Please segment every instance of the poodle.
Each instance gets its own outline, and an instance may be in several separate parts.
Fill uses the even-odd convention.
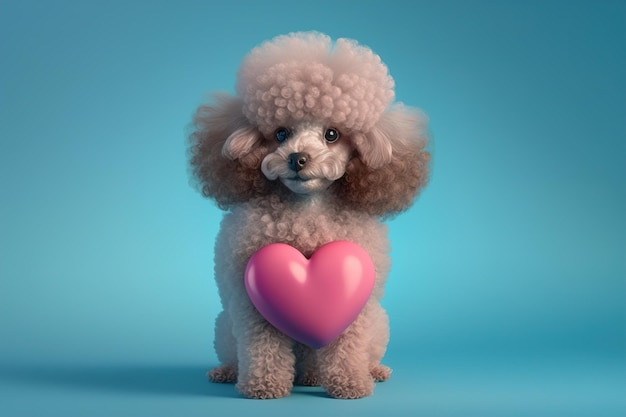
[[[380,303],[390,266],[390,249],[384,220],[407,209],[428,180],[429,154],[427,150],[426,117],[419,111],[394,102],[394,82],[378,55],[355,41],[342,38],[334,41],[319,32],[302,32],[279,36],[252,50],[244,59],[238,73],[235,95],[221,94],[211,104],[201,105],[195,114],[190,139],[190,161],[194,177],[204,196],[212,198],[225,212],[215,246],[215,276],[224,311],[217,316],[214,345],[221,365],[207,373],[212,382],[236,383],[237,390],[245,397],[258,399],[277,398],[289,395],[294,385],[322,386],[330,397],[351,399],[372,395],[375,382],[388,380],[391,370],[381,363],[389,338],[388,318]],[[322,245],[337,240],[351,241],[365,249],[374,263],[376,274],[374,288],[365,306],[351,325],[331,343],[317,350],[299,343],[269,324],[254,307],[245,290],[244,273],[248,260],[260,248],[273,243],[287,243],[309,257]]]

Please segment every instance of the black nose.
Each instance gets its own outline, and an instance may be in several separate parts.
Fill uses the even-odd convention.
[[[308,154],[304,153],[291,153],[288,157],[288,165],[291,170],[298,172],[303,169],[305,165],[310,158]]]

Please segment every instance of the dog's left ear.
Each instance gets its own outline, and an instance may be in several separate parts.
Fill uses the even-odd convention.
[[[416,109],[410,108],[401,104],[397,104],[390,109],[383,113],[374,127],[367,133],[357,133],[353,135],[352,139],[361,160],[371,169],[378,169],[391,162],[395,154],[406,151],[411,152],[415,147],[424,148],[427,140],[427,135],[426,131],[427,119],[425,115]]]
[[[428,180],[430,154],[425,150],[428,138],[426,116],[419,111],[397,103],[383,114],[372,129],[365,133],[352,133],[351,139],[358,155],[349,162],[345,175],[334,186],[337,195],[345,204],[358,210],[363,210],[371,214],[385,217],[401,212],[409,207],[418,193],[426,184]]]

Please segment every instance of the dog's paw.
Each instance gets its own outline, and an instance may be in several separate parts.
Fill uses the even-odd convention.
[[[291,392],[292,385],[282,385],[274,381],[269,380],[265,381],[259,379],[255,382],[250,381],[246,382],[239,382],[236,386],[237,390],[243,395],[248,398],[255,399],[270,399],[281,398],[289,395]]]
[[[376,382],[383,382],[388,380],[391,374],[392,370],[388,367],[380,364],[376,366],[370,371],[371,376],[373,377]]]
[[[235,368],[229,365],[223,365],[210,370],[207,374],[211,382],[220,383],[232,383],[236,381],[237,377],[237,372]]]
[[[372,394],[374,389],[374,380],[369,375],[365,378],[354,378],[344,375],[336,376],[330,379],[324,386],[327,393],[332,397],[340,399],[356,399],[368,396]]]

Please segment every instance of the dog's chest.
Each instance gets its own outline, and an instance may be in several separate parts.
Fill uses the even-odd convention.
[[[333,210],[321,210],[316,207],[307,207],[299,210],[287,210],[276,217],[273,222],[269,222],[267,225],[268,236],[277,238],[284,243],[288,243],[304,252],[311,252],[320,246],[331,241],[345,239],[349,239],[350,231],[354,226],[354,221],[348,213],[338,213]]]
[[[298,204],[276,207],[272,210],[262,209],[258,207],[248,207],[246,214],[242,213],[244,221],[237,223],[244,228],[241,232],[255,240],[259,246],[275,243],[286,243],[295,247],[307,256],[311,255],[316,249],[326,243],[337,240],[349,240],[355,242],[362,241],[364,233],[372,219],[368,216],[358,213],[339,210],[319,202],[313,202],[309,204]]]

